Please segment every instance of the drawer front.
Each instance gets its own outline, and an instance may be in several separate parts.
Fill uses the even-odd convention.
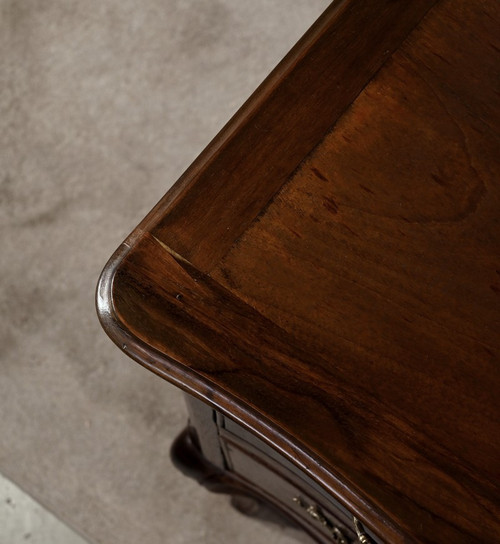
[[[347,534],[355,535],[354,520],[352,513],[335,499],[327,491],[274,449],[232,420],[217,413],[217,423],[223,448],[233,470],[244,476],[250,468],[251,462],[248,462],[248,468],[245,468],[247,461],[243,456],[247,455],[257,462],[266,467],[286,481],[292,482],[298,492],[303,493],[303,501],[298,493],[291,500],[295,503],[294,512],[298,509],[309,511],[306,516],[313,518],[314,510],[308,507],[317,506],[321,512],[328,512],[332,519],[338,520],[339,524],[346,528]],[[354,538],[354,542],[362,542],[368,544],[384,544],[379,538],[364,526],[357,527],[363,536]],[[290,506],[290,489],[282,502],[288,509]],[[232,452],[224,444],[231,444]],[[248,480],[252,480],[253,475],[247,475]],[[264,478],[263,485],[270,481]],[[316,520],[315,526],[321,521]],[[306,501],[306,494],[310,499]],[[293,501],[295,497],[298,501]]]
[[[301,480],[307,489],[313,489],[315,493],[321,497],[321,501],[325,504],[330,504],[332,509],[337,510],[342,510],[347,518],[352,519],[352,514],[337,501],[323,488],[316,482],[306,475],[295,465],[285,458],[277,451],[248,431],[244,429],[234,421],[218,414],[218,423],[219,427],[223,428],[223,434],[228,432],[227,436],[234,440],[234,438],[239,439],[262,454],[264,458],[269,458],[274,460],[281,466]]]
[[[322,497],[291,472],[272,459],[264,455],[253,447],[224,432],[221,437],[221,441],[230,470],[247,481],[250,486],[254,487],[286,513],[305,527],[316,537],[320,536],[323,542],[336,542],[342,544],[351,544],[358,541],[353,525],[353,519],[345,509],[336,509],[324,501]]]

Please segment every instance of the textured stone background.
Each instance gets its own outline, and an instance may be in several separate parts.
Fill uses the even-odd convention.
[[[0,228],[1,232],[0,287],[0,471],[92,541],[113,544],[296,542],[292,533],[270,526],[262,527],[230,510],[225,497],[211,496],[172,469],[168,456],[169,444],[186,422],[180,392],[121,355],[100,329],[94,312],[94,288],[101,269],[112,252],[330,2],[321,0],[0,0]]]

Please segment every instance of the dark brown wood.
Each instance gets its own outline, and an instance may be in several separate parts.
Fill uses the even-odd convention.
[[[305,155],[312,149],[431,6],[436,0],[379,0],[373,3],[362,0],[334,1],[331,6],[242,108],[235,117],[145,220],[139,229],[149,230],[160,240],[202,270],[208,272],[262,209],[300,163]],[[300,134],[300,138],[290,138],[290,134]]]
[[[98,292],[98,308],[103,325],[114,341],[136,360],[233,419],[283,455],[387,542],[491,542],[500,534],[500,407],[497,398],[500,387],[500,235],[499,228],[500,174],[500,4],[495,0],[444,0],[436,4],[401,44],[402,40],[433,2],[341,2],[326,14],[286,62],[181,181],[119,249],[103,273]],[[378,40],[386,35],[392,54],[384,56]],[[374,17],[371,30],[366,15],[371,9]]]
[[[267,495],[271,496],[281,510],[305,525],[313,528],[313,534],[318,542],[329,542],[344,539],[346,544],[356,541],[352,515],[336,503],[327,500],[310,486],[306,479],[299,477],[293,472],[284,467],[280,460],[276,460],[263,454],[248,443],[224,431],[221,436],[221,443],[224,449],[227,464],[232,473],[247,481]],[[312,506],[319,512],[326,522],[313,517],[307,510],[307,506]]]
[[[225,466],[218,434],[218,428],[215,418],[215,412],[204,403],[196,398],[185,394],[184,397],[188,411],[189,423],[189,427],[196,431],[197,444],[204,458],[211,464],[225,470]]]
[[[282,508],[270,495],[251,482],[234,472],[215,466],[204,457],[200,445],[196,429],[188,425],[179,435],[172,444],[170,454],[173,464],[186,476],[194,480],[211,492],[231,495],[231,503],[234,508],[245,515],[258,518],[265,521],[302,529],[315,541],[321,544],[329,542],[321,532],[314,528],[310,528],[306,518],[305,522],[302,516],[295,514],[286,508]]]

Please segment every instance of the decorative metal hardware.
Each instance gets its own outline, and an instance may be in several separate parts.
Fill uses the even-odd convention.
[[[353,517],[353,521],[355,529],[357,534],[358,540],[360,544],[374,544],[373,540],[367,535],[362,524],[361,523],[354,515]]]
[[[335,526],[329,519],[327,519],[318,506],[314,504],[307,504],[300,496],[293,498],[293,501],[306,511],[311,517],[320,523],[330,531],[334,542],[338,544],[349,544],[347,538],[344,534],[339,527]]]

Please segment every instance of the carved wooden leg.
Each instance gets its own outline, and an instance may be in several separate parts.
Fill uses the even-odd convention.
[[[211,492],[220,493],[231,495],[231,503],[234,508],[243,514],[282,525],[290,525],[297,528],[297,523],[292,520],[277,507],[269,502],[253,490],[249,489],[244,483],[231,473],[212,464],[202,454],[195,429],[188,426],[176,439],[172,445],[170,453],[173,464],[185,475],[195,480]]]

